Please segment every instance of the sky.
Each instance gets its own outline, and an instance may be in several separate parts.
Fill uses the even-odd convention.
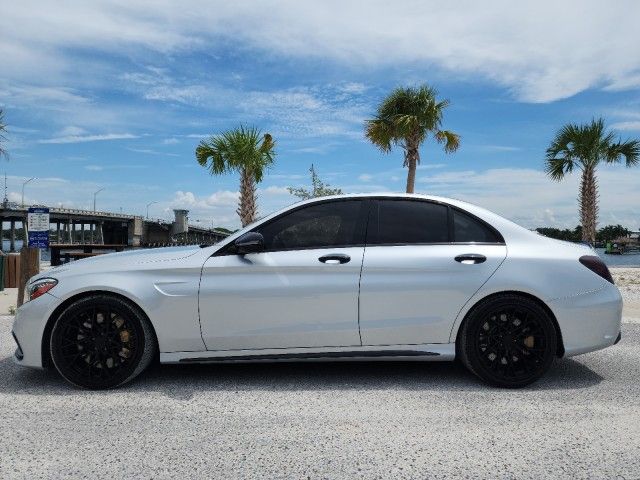
[[[238,174],[213,177],[194,161],[198,141],[242,124],[256,126],[276,138],[277,160],[258,187],[260,216],[294,202],[286,187],[308,185],[311,163],[324,181],[347,192],[404,191],[406,178],[401,149],[385,155],[366,141],[363,132],[364,121],[375,113],[376,106],[394,87],[430,84],[450,103],[442,126],[461,135],[461,149],[449,155],[431,140],[422,147],[415,191],[462,199],[486,207],[529,228],[542,226],[569,227],[577,226],[577,175],[555,184],[544,175],[544,152],[556,131],[567,122],[583,123],[601,115],[622,139],[640,138],[640,1],[437,2],[429,1],[195,1],[73,1],[57,2],[0,0],[0,106],[6,115],[9,158],[0,164],[7,176],[8,199],[20,202],[23,181],[36,176],[25,188],[25,203],[91,209],[95,191],[97,210],[144,214],[149,203],[149,217],[171,219],[173,208],[189,208],[191,223],[237,228]],[[620,223],[632,229],[640,229],[640,169],[614,165],[599,168],[600,225]]]

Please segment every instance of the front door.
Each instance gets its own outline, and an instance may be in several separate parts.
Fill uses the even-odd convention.
[[[208,350],[226,350],[354,346],[361,346],[358,328],[358,289],[364,250],[365,200],[333,200],[305,205],[261,224],[252,230],[261,233],[265,240],[265,251],[240,256],[228,247],[207,260],[203,268],[199,296],[200,318],[203,338]]]

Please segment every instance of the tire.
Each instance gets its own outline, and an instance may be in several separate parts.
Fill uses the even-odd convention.
[[[51,332],[50,341],[50,351],[53,364],[62,377],[68,382],[79,387],[89,389],[105,389],[114,388],[129,382],[147,368],[154,358],[157,350],[157,341],[153,330],[149,322],[136,306],[121,298],[104,294],[97,294],[82,298],[67,307],[56,320]],[[111,321],[105,322],[108,317]]]
[[[492,297],[475,306],[466,317],[458,339],[458,352],[464,365],[483,381],[493,386],[505,388],[520,388],[535,382],[548,371],[554,360],[557,350],[557,333],[553,320],[544,308],[532,299],[514,294],[504,294]]]

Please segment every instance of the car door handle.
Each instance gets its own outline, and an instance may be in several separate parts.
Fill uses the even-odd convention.
[[[345,254],[328,254],[318,258],[319,261],[326,264],[342,264],[346,263],[350,261],[350,256]]]
[[[483,255],[479,254],[463,254],[455,257],[455,261],[465,264],[477,264],[485,262],[487,258]]]

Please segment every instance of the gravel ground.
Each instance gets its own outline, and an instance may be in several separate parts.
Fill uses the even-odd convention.
[[[518,391],[496,390],[483,386],[456,364],[416,363],[287,364],[231,366],[159,366],[124,388],[101,393],[71,389],[52,372],[33,371],[15,366],[11,359],[13,347],[9,336],[11,317],[0,317],[0,402],[3,418],[0,429],[0,478],[197,478],[472,478],[640,478],[640,324],[624,324],[622,343],[606,350],[558,362],[547,377],[533,387]]]

